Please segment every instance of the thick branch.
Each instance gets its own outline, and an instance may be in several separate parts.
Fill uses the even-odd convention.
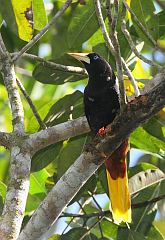
[[[75,136],[89,132],[89,126],[85,117],[82,117],[77,119],[65,122],[41,131],[37,133],[31,134],[27,140],[28,145],[30,146],[31,150],[33,153],[49,145]]]
[[[25,209],[26,202],[29,186],[30,163],[31,163],[30,155],[27,151],[26,146],[23,150],[23,146],[24,130],[24,115],[23,108],[20,97],[17,87],[16,79],[13,65],[11,62],[10,56],[6,49],[0,34],[0,42],[1,50],[4,50],[2,55],[0,51],[0,68],[3,75],[5,85],[7,90],[12,113],[12,122],[14,131],[12,135],[11,153],[10,170],[10,178],[7,191],[6,198],[3,211],[2,216],[0,220],[0,240],[13,240],[17,239],[20,231]],[[5,143],[8,144],[8,142]]]
[[[13,64],[12,66],[10,56],[3,43],[3,41],[1,35],[0,36],[1,44],[3,51],[3,55],[0,56],[0,60],[1,60],[0,64],[0,68],[3,75],[4,81],[8,94],[9,100],[11,107],[12,115],[12,119],[13,127],[14,131],[20,134],[23,133],[24,129],[24,119],[23,108],[18,90],[17,89],[16,79]]]
[[[10,176],[10,181],[8,185],[8,188],[6,197],[5,204],[1,218],[0,225],[0,239],[3,240],[15,240],[17,239],[20,232],[22,221],[23,220],[26,203],[29,187],[29,178],[31,162],[31,158],[30,154],[26,152],[26,149],[22,150],[17,146],[13,147],[12,148],[11,153]]]
[[[65,11],[69,6],[71,4],[72,0],[67,0],[62,7],[55,15],[51,21],[44,27],[40,33],[39,33],[26,45],[22,48],[18,54],[14,56],[13,61],[14,62],[19,59],[20,56],[34,45],[44,34],[48,31],[51,26],[55,24],[60,17]]]
[[[165,73],[163,72],[154,78],[158,83],[152,90],[144,95],[139,97],[127,105],[125,111],[120,115],[118,117],[111,126],[105,137],[100,139],[95,139],[84,153],[82,153],[72,166],[71,166],[57,183],[34,214],[20,235],[19,240],[38,239],[50,226],[59,216],[63,210],[75,195],[82,186],[104,161],[121,143],[124,139],[128,137],[130,133],[142,123],[150,118],[164,106],[165,102],[165,97],[164,93],[165,85]]]

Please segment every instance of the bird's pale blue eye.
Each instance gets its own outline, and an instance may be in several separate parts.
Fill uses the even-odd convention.
[[[95,60],[97,60],[99,58],[96,54],[93,58]]]

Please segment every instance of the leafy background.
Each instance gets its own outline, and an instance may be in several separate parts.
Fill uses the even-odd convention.
[[[20,58],[15,67],[17,76],[21,81],[32,99],[40,115],[48,127],[66,121],[71,117],[76,118],[84,115],[83,102],[83,90],[87,82],[87,78],[81,75],[77,75],[53,69],[26,58]],[[66,54],[68,52],[79,51],[88,52],[95,51],[109,61],[116,72],[115,60],[108,50],[105,43],[100,30],[94,8],[93,1],[86,0],[82,1],[74,1],[58,21],[29,52],[60,64],[76,66],[82,65]],[[104,217],[96,226],[97,218],[84,219],[67,217],[59,220],[58,224],[52,227],[56,230],[55,236],[52,229],[49,235],[54,235],[49,239],[80,239],[83,235],[85,239],[131,239],[162,240],[165,235],[165,203],[163,200],[156,204],[133,210],[133,223],[130,230],[124,225],[118,226],[113,223],[109,216]],[[38,206],[61,176],[82,152],[86,143],[90,140],[90,134],[63,141],[41,150],[33,156],[30,183],[30,187],[23,225],[28,221],[30,216]],[[29,41],[31,37],[47,23],[61,7],[64,1],[52,1],[32,0],[34,24],[29,33],[25,31],[20,34],[22,26],[26,30],[29,23],[19,14],[28,8],[29,1],[24,1],[22,6],[17,5],[18,1],[5,0],[5,4],[0,0],[0,22],[2,35],[8,50],[12,53],[17,51],[27,44],[22,40]],[[165,133],[165,114],[163,110],[145,124],[134,131],[130,137],[130,153],[129,162],[132,167],[129,170],[129,176],[147,169],[160,168],[162,171],[164,167],[165,149],[164,137]],[[163,54],[165,43],[164,12],[156,1],[138,0],[127,1],[146,29],[161,47],[162,51],[155,49],[152,43],[128,13],[127,16],[127,27],[139,51],[148,58],[161,64],[165,63],[165,58]],[[103,210],[108,210],[108,200],[104,167],[101,167],[91,178],[72,201],[70,205],[64,212],[74,212],[91,213],[100,211],[100,205]],[[128,64],[140,86],[151,80],[156,70],[135,57],[127,41],[121,32],[119,20],[117,27],[122,56]],[[3,84],[2,76],[0,76],[0,131],[12,131],[11,115],[6,90]],[[8,182],[9,154],[4,148],[0,146],[0,212],[2,211]],[[165,192],[165,183],[164,182],[146,188],[131,198],[133,203],[149,200]],[[25,114],[26,132],[31,133],[36,132],[40,128],[27,102],[22,95]],[[133,93],[133,89],[128,79],[125,79],[125,85],[128,96]],[[103,8],[103,13],[107,24],[105,12]],[[90,234],[86,233],[90,227]],[[18,14],[13,10],[17,8]],[[65,226],[68,226],[62,234]],[[106,2],[102,1],[103,7]]]

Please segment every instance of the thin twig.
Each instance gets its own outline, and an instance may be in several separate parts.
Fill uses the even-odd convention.
[[[103,229],[102,228],[100,220],[98,223],[101,236],[101,239],[104,239]],[[99,221],[99,218],[98,219]]]
[[[101,217],[109,215],[111,216],[111,212],[110,210],[106,210],[104,211],[96,212],[88,214],[76,214],[68,213],[64,213],[58,218],[67,217],[82,218],[89,219],[95,217]],[[154,203],[155,203],[165,198],[165,194],[154,198],[150,200],[145,201],[143,202],[135,203],[131,205],[132,209],[141,208],[151,205]]]
[[[91,231],[96,225],[97,227],[97,224],[103,220],[103,217],[100,217],[97,222],[94,223],[87,231],[80,239],[81,240],[83,240]]]
[[[115,52],[114,54],[114,48],[112,43],[110,39],[107,31],[106,28],[103,18],[101,10],[97,5],[95,5],[96,9],[96,13],[98,18],[99,23],[104,39],[108,48],[114,56]],[[136,82],[132,74],[123,58],[122,57],[122,62],[124,70],[125,70],[128,77],[132,83],[134,88],[135,94],[137,97],[139,94],[139,92],[137,87]]]
[[[154,46],[157,47],[157,45],[155,41],[151,35],[150,35],[148,31],[139,20],[138,18],[133,11],[128,5],[126,1],[124,0],[123,1],[123,2],[128,11],[129,11],[136,22],[142,30],[147,36]]]
[[[56,70],[64,71],[65,72],[69,72],[82,75],[88,76],[87,71],[83,68],[79,67],[67,66],[55,63],[51,61],[48,61],[38,56],[32,54],[24,53],[22,56],[22,57],[43,63],[43,66],[46,66]],[[15,56],[18,54],[15,53],[10,55]]]
[[[38,112],[37,111],[37,110],[30,97],[26,91],[26,90],[20,80],[17,78],[16,80],[18,85],[20,89],[27,101],[29,105],[32,110],[33,113],[41,128],[42,129],[46,129],[47,127],[46,125],[42,120]]]
[[[72,2],[72,0],[67,0],[62,7],[55,15],[51,21],[44,27],[40,33],[39,33],[26,45],[17,53],[18,54],[14,56],[12,60],[14,62],[18,60],[22,54],[32,47],[49,29],[51,26],[55,24],[61,15],[62,15]]]
[[[120,95],[121,96],[120,99],[121,110],[123,110],[125,103],[125,95],[123,79],[122,65],[121,60],[120,54],[120,50],[118,42],[116,37],[113,33],[113,40],[115,41],[115,45],[114,47],[114,42],[112,42],[112,38],[111,40],[112,34],[110,38],[109,36],[103,19],[101,8],[101,5],[99,0],[94,0],[95,9],[98,21],[104,37],[106,40],[107,45],[111,52],[115,58],[116,59],[117,71],[119,83]]]
[[[96,0],[94,0],[95,9],[97,17],[101,30],[107,46],[112,54],[115,56],[115,50],[110,38],[106,29],[106,28],[103,17],[100,4],[100,1]]]
[[[4,57],[7,55],[8,55],[8,53],[6,49],[5,45],[3,41],[1,33],[0,34],[0,55]]]
[[[123,58],[122,61],[123,65],[125,72],[126,70],[127,75],[130,80],[132,84],[134,89],[135,95],[137,98],[140,94],[140,90],[139,92],[138,86],[132,74],[124,60]],[[113,19],[114,17],[116,18],[116,12],[118,9],[118,1],[115,0],[114,4],[115,6],[114,5],[115,9],[115,16],[113,16],[113,18],[112,17],[112,15],[110,7],[109,1],[107,0],[107,15],[109,20],[109,24],[112,29],[113,32],[113,24],[114,24],[113,22],[115,21],[115,25],[116,24],[116,20],[115,20],[113,20]],[[111,23],[111,18],[113,21],[112,20],[112,26]],[[113,33],[112,35],[112,40],[113,38]],[[110,28],[110,32],[111,34],[111,30]],[[114,42],[115,44],[115,39]],[[119,43],[118,44],[119,46]]]
[[[89,191],[88,192],[88,193],[92,198],[94,202],[100,210],[101,212],[102,210],[102,209],[98,202],[96,200],[92,193]]]
[[[161,67],[159,64],[158,64],[148,59],[138,52],[138,50],[137,50],[135,45],[129,32],[127,29],[125,19],[126,12],[126,8],[124,4],[122,4],[122,18],[121,27],[122,31],[128,42],[130,46],[132,51],[133,51],[136,56],[144,62],[145,62],[150,65],[159,69],[160,71]]]
[[[125,62],[124,59],[122,60],[124,69],[126,73],[126,74],[131,82],[133,86],[134,90],[134,93],[137,98],[140,94],[140,90],[139,89],[136,81],[129,68]]]
[[[123,110],[126,102],[126,98],[124,85],[123,74],[123,68],[122,64],[120,48],[117,35],[117,32],[115,31],[117,19],[118,13],[118,1],[114,1],[115,15],[115,17],[113,16],[111,11],[110,4],[109,0],[106,1],[107,7],[107,14],[109,22],[110,32],[110,38],[114,47],[115,53],[115,57],[117,70],[117,74],[119,82],[120,94],[120,102],[121,110]],[[98,0],[97,6],[99,7],[100,2]],[[100,10],[101,12],[101,7]]]
[[[67,230],[71,223],[74,221],[75,217],[72,217],[70,221],[69,221],[67,225],[63,230],[61,234],[62,235],[64,235],[66,230]]]
[[[86,212],[82,204],[78,201],[77,200],[78,205],[79,205],[82,212],[86,214]]]

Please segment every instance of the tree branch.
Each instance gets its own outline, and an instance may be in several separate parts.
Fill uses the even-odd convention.
[[[56,70],[65,71],[63,72],[68,72],[72,73],[77,74],[88,76],[87,72],[84,68],[69,66],[58,64],[51,61],[46,60],[38,56],[32,54],[24,53],[22,56],[22,57],[36,61],[40,62],[44,65],[42,66],[46,66]],[[15,52],[14,54],[10,54],[13,56],[15,56]]]
[[[30,97],[26,91],[23,85],[19,79],[17,78],[16,80],[17,84],[20,89],[22,93],[26,99],[33,113],[41,128],[41,129],[45,129],[47,128],[45,124],[42,120],[38,112],[37,111],[37,110]]]
[[[147,36],[148,38],[152,43],[156,48],[157,46],[156,41],[154,39],[149,33],[148,31],[139,20],[138,18],[132,10],[128,5],[126,1],[127,0],[123,0],[123,2],[125,6],[130,13],[131,15],[142,30]]]
[[[17,89],[16,79],[13,64],[12,66],[10,56],[4,44],[0,33],[0,38],[1,46],[3,50],[3,55],[0,56],[1,61],[0,64],[1,65],[0,68],[4,78],[4,82],[8,93],[9,101],[11,106],[12,116],[12,120],[14,132],[16,132],[20,134],[24,132],[24,119],[23,108],[18,90]]]
[[[130,46],[132,51],[133,51],[136,56],[144,62],[154,67],[155,67],[160,70],[162,67],[158,64],[148,59],[138,52],[138,50],[137,50],[135,45],[129,32],[127,29],[125,19],[126,12],[126,8],[124,4],[121,6],[123,6],[122,11],[122,18],[121,27],[122,31],[128,42]]]
[[[24,149],[22,140],[23,140],[25,136],[24,129],[24,115],[23,108],[20,97],[17,87],[16,79],[13,65],[11,62],[10,55],[7,51],[2,39],[0,34],[0,42],[1,50],[3,50],[3,55],[0,51],[0,68],[3,75],[5,85],[8,93],[9,101],[11,106],[12,118],[12,122],[14,131],[12,134],[12,138],[11,149],[10,175],[10,178],[7,191],[6,198],[3,211],[2,216],[0,220],[0,240],[12,240],[17,239],[20,231],[25,209],[26,201],[28,193],[29,185],[30,164],[31,162],[30,155],[27,151],[27,145]],[[4,143],[8,145],[8,141]]]
[[[39,131],[38,133],[31,134],[27,140],[26,140],[31,149],[31,152],[34,153],[39,150],[51,144],[53,144],[64,140],[72,137],[80,135],[86,133],[90,131],[89,126],[87,122],[86,117],[81,117],[79,118],[74,120],[70,120],[64,123],[59,124],[55,126],[47,128],[47,129]]]
[[[66,172],[56,184],[47,196],[36,212],[33,215],[28,223],[25,228],[20,235],[19,240],[38,239],[50,226],[54,221],[56,221],[63,210],[75,195],[82,186],[104,161],[121,143],[124,139],[128,137],[133,130],[153,116],[157,112],[164,106],[165,102],[165,97],[164,93],[165,85],[165,73],[163,72],[155,76],[155,80],[159,83],[156,86],[143,96],[140,96],[126,106],[126,108],[122,115],[119,115],[111,126],[107,128],[107,134],[103,137],[98,137],[87,147],[86,151],[81,154],[75,162]]]
[[[58,218],[67,217],[71,217],[78,218],[89,219],[95,217],[101,217],[109,215],[112,216],[111,212],[110,210],[106,210],[104,211],[96,212],[88,214],[76,214],[68,213],[64,213]],[[142,202],[132,204],[131,207],[131,208],[135,209],[133,208],[140,208],[145,207],[149,205],[153,205],[152,204],[164,199],[165,198],[165,194],[154,198],[153,199]]]
[[[112,43],[110,39],[107,31],[106,28],[103,18],[102,14],[99,0],[94,0],[96,12],[99,24],[105,41],[108,48],[113,55],[114,57],[115,55],[115,51]],[[122,57],[122,61],[123,67],[128,77],[132,83],[133,87],[134,87],[135,95],[135,96],[139,96],[139,92],[138,87],[134,78],[126,63],[124,59]]]
[[[18,54],[14,56],[12,60],[14,62],[18,60],[23,53],[24,53],[34,45],[44,34],[48,31],[51,26],[55,24],[60,17],[65,11],[69,6],[71,4],[72,0],[67,0],[62,7],[55,15],[51,21],[34,37],[31,41],[20,50],[20,52],[16,53]]]
[[[110,7],[110,3],[109,0],[107,0],[106,3],[107,7],[106,7],[108,19],[109,21],[110,34],[110,38],[112,42],[115,52],[115,56],[117,71],[117,76],[119,81],[120,95],[120,100],[121,112],[124,108],[126,103],[126,97],[124,85],[123,72],[123,68],[122,64],[120,48],[117,35],[117,32],[115,31],[117,19],[118,13],[118,1],[115,0],[114,3],[115,12],[115,16],[112,17],[112,12]],[[96,7],[99,8],[100,8],[100,12],[101,11],[101,7],[99,6],[100,2],[98,1],[96,1],[97,3]]]

